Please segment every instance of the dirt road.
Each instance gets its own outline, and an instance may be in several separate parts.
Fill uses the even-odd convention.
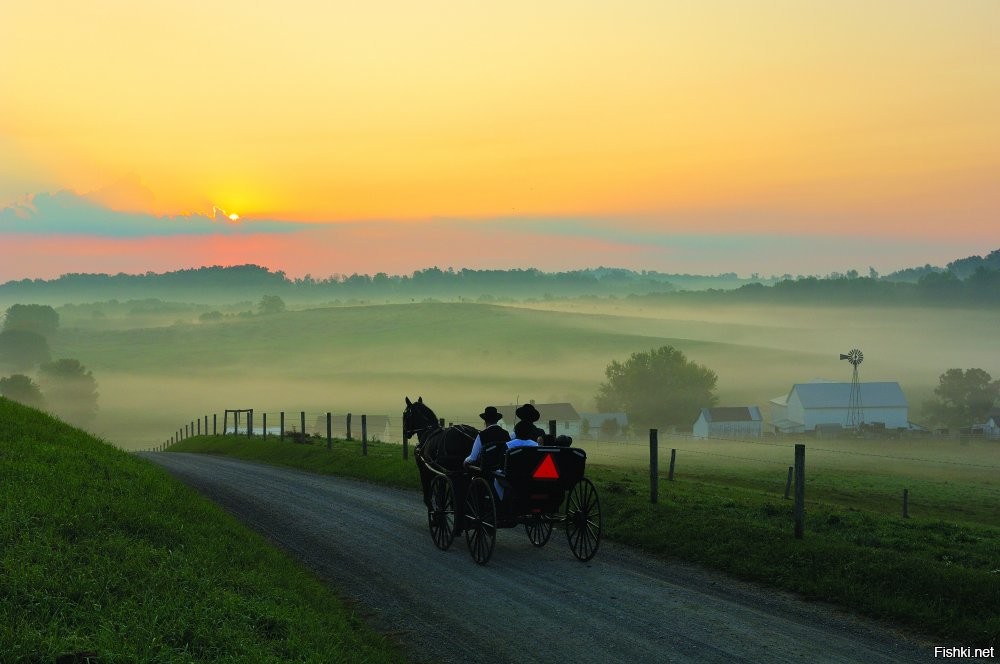
[[[522,529],[500,530],[492,561],[485,567],[473,563],[461,539],[447,553],[435,549],[428,533],[424,506],[416,493],[349,480],[230,459],[193,454],[153,453],[144,455],[279,545],[368,611],[376,628],[394,633],[408,646],[416,662],[575,662],[866,662],[909,662],[933,660],[933,648],[906,640],[890,631],[821,606],[679,564],[660,561],[605,542],[592,562],[580,563],[572,555],[560,530],[542,550],[532,547]]]

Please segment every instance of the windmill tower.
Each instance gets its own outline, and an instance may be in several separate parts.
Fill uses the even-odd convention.
[[[864,417],[859,379],[859,372],[858,368],[863,360],[863,353],[858,349],[852,349],[846,354],[840,354],[840,359],[848,361],[853,367],[852,381],[849,395],[846,421],[845,427],[857,430],[859,426],[864,423]]]

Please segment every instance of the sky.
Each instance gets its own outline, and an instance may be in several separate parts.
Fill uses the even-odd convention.
[[[67,272],[142,272],[255,262],[297,276],[380,272],[403,274],[427,267],[575,269],[600,265],[683,273],[815,274],[873,267],[882,272],[991,252],[1000,237],[1000,4],[994,0],[899,0],[822,2],[809,0],[462,2],[237,2],[13,1],[0,11],[0,280],[54,277]]]

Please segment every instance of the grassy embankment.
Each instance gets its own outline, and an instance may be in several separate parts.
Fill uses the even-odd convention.
[[[659,503],[649,504],[648,476],[639,470],[591,465],[587,473],[596,484],[603,504],[604,536],[657,554],[686,560],[814,598],[827,600],[870,616],[885,619],[928,636],[983,646],[995,644],[1000,634],[1000,615],[996,612],[1000,587],[1000,526],[926,518],[904,519],[825,501],[807,500],[806,538],[797,542],[792,535],[791,502],[783,500],[779,492],[698,478],[661,481]],[[224,454],[247,459],[370,480],[401,487],[419,488],[413,461],[402,460],[398,445],[370,444],[368,457],[361,457],[358,442],[335,441],[331,452],[321,443],[306,445],[232,437],[193,437],[169,449]]]
[[[4,661],[51,662],[62,656],[68,661],[83,661],[88,654],[101,662],[249,662],[385,662],[403,660],[395,648],[357,619],[328,589],[285,556],[209,502],[150,464],[50,417],[0,397],[0,597],[0,652]]]

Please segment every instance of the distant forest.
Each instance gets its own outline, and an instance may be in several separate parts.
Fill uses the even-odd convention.
[[[55,304],[155,298],[176,302],[209,303],[253,300],[272,294],[293,302],[365,302],[469,299],[488,303],[588,296],[607,297],[649,296],[653,297],[761,302],[818,303],[925,304],[976,305],[1000,303],[1000,248],[983,257],[976,256],[955,260],[944,268],[928,266],[906,269],[881,277],[872,269],[864,276],[854,270],[824,276],[790,276],[742,279],[733,274],[702,276],[603,268],[548,273],[535,269],[485,270],[427,268],[408,275],[336,275],[323,279],[286,277],[285,273],[254,265],[205,267],[157,274],[67,274],[52,280],[28,279],[0,284],[1,300]]]

